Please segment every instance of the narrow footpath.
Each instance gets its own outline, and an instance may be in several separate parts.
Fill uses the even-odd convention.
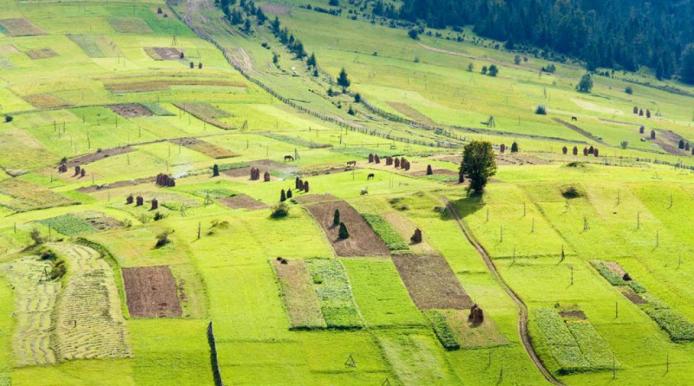
[[[526,352],[537,368],[548,382],[555,385],[563,385],[544,365],[535,351],[531,343],[528,331],[528,309],[526,305],[518,295],[506,282],[500,274],[488,253],[478,240],[474,236],[463,220],[460,218],[456,209],[447,198],[444,198],[446,206],[468,241],[477,251],[482,258],[491,274],[499,284],[518,306],[518,332]]]

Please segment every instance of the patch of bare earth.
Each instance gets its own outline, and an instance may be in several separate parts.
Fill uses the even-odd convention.
[[[137,103],[128,103],[124,104],[120,104],[112,105],[108,106],[112,111],[124,117],[128,118],[148,116],[152,116],[153,115],[152,111],[145,106],[141,104]]]
[[[243,177],[250,178],[250,172],[251,168],[256,168],[260,170],[261,176],[267,171],[271,173],[288,173],[294,170],[294,167],[280,162],[269,160],[258,160],[249,162],[249,167],[238,168],[227,170],[222,173],[231,177]]]
[[[67,163],[68,168],[72,168],[75,166],[82,165],[90,163],[97,161],[113,156],[128,153],[134,150],[129,146],[120,146],[114,148],[98,150],[97,152],[83,155],[70,159]],[[72,172],[69,169],[68,173]]]
[[[56,108],[67,107],[71,105],[64,100],[56,96],[49,94],[36,94],[32,95],[25,96],[22,98],[33,106],[37,108],[43,109]]]
[[[39,49],[32,49],[25,52],[28,57],[33,60],[44,59],[54,57],[59,55],[52,49],[50,48],[41,48]]]
[[[168,266],[156,266],[152,267],[122,268],[128,307],[131,316],[136,317],[180,317],[182,312],[179,300],[177,294],[176,282]]]
[[[679,149],[679,141],[684,139],[684,142],[690,142],[678,134],[670,130],[660,129],[656,129],[656,137],[654,141],[661,148],[668,153],[678,155],[687,155],[691,153],[683,149]]]
[[[260,6],[263,11],[263,12],[279,16],[285,15],[289,13],[290,7],[286,5],[282,4],[269,3],[265,3]]]
[[[559,312],[563,319],[569,319],[586,320],[587,318],[585,314],[582,310],[564,310]]]
[[[226,149],[203,140],[191,137],[187,137],[185,138],[179,138],[170,140],[171,143],[184,146],[190,149],[204,154],[215,159],[222,159],[235,157],[239,155]]]
[[[152,59],[157,60],[176,60],[181,59],[181,52],[177,48],[171,47],[146,47],[145,51]]]
[[[8,35],[13,36],[29,36],[42,35],[46,33],[28,20],[24,18],[11,18],[0,20],[0,25],[4,28]]]
[[[225,130],[230,130],[235,128],[233,126],[220,120],[220,118],[224,118],[231,115],[227,112],[213,106],[213,105],[206,103],[176,103],[175,106],[183,110],[197,118],[207,123]]]
[[[432,127],[437,124],[427,116],[423,114],[409,105],[405,103],[399,102],[387,102],[391,107],[400,113],[411,119],[415,121]]]
[[[647,303],[647,301],[638,294],[631,288],[629,287],[624,286],[619,288],[620,292],[629,300],[633,303],[638,305]]]
[[[507,153],[499,154],[497,153],[496,157],[496,161],[498,165],[540,165],[549,164],[550,162],[544,159],[538,157],[534,155],[525,153]]]
[[[243,209],[256,210],[265,209],[269,207],[262,202],[255,199],[247,195],[243,194],[237,194],[236,196],[230,197],[220,199],[219,201],[225,205],[233,209]]]
[[[473,305],[471,298],[466,294],[454,273],[444,258],[439,255],[421,255],[403,254],[393,256],[393,260],[404,283],[411,297],[419,309],[467,309]]]
[[[323,229],[338,256],[387,256],[389,253],[389,249],[358,212],[346,202],[338,199],[330,195],[322,195],[320,200],[303,204],[306,208]],[[350,236],[345,240],[338,238],[339,226],[333,226],[333,218],[336,208],[340,213],[340,219],[346,226]],[[303,203],[305,196],[297,200]]]
[[[95,185],[79,188],[78,191],[84,193],[91,193],[104,190],[115,189],[130,186],[135,186],[147,183],[152,183],[156,181],[156,177],[145,177],[131,180],[118,181],[113,183],[99,185]]]

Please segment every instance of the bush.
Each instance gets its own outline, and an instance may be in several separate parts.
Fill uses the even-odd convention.
[[[155,248],[161,248],[165,246],[171,242],[169,238],[170,231],[165,231],[156,236],[157,242],[156,240]]]
[[[630,94],[628,95],[632,95],[633,94],[633,90],[632,87],[628,86],[625,89],[625,93]]]
[[[547,114],[546,109],[544,105],[538,105],[536,109],[535,113],[539,115],[545,115]]]
[[[564,198],[569,199],[573,199],[578,198],[584,196],[583,192],[574,186],[566,186],[561,188],[561,193]]]
[[[282,202],[274,207],[273,209],[270,217],[274,219],[278,219],[283,218],[288,216],[289,212],[289,206]]]

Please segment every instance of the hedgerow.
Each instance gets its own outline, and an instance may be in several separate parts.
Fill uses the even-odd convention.
[[[457,342],[445,315],[441,312],[437,310],[429,310],[425,312],[425,314],[431,323],[436,336],[446,350],[455,350],[460,349],[460,344]]]
[[[391,251],[401,250],[405,250],[409,249],[407,244],[395,230],[391,226],[391,225],[380,216],[375,214],[363,214],[364,218],[370,226],[380,237]]]

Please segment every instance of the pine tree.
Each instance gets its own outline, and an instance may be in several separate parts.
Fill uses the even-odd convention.
[[[334,212],[333,221],[333,226],[337,226],[341,223],[340,218],[340,214],[339,209],[336,208]]]
[[[345,69],[343,68],[342,68],[339,75],[337,79],[337,83],[343,90],[343,94],[348,89],[351,84],[351,82]]]
[[[592,91],[593,85],[593,81],[591,76],[588,72],[582,76],[582,77],[577,86],[577,90],[580,92],[585,93],[589,93]]]

